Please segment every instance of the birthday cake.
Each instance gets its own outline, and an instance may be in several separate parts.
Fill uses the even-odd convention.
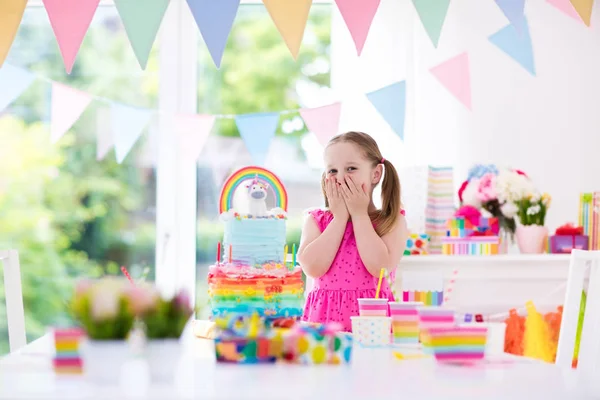
[[[223,245],[219,244],[217,252],[217,262],[208,269],[209,300],[213,317],[223,316],[231,313],[242,314],[257,313],[261,316],[270,318],[297,317],[301,316],[304,299],[304,287],[301,268],[295,264],[295,254],[287,258],[286,231],[287,207],[287,194],[279,178],[269,171],[258,167],[246,167],[235,172],[226,182],[221,193],[220,208],[220,218],[224,225]],[[237,211],[233,203],[237,189],[243,190],[242,200],[246,203],[247,211]],[[267,202],[271,193],[274,197],[275,207],[267,208]]]

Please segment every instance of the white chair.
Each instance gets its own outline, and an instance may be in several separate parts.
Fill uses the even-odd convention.
[[[25,325],[25,320],[22,291],[19,256],[17,250],[8,250],[6,251],[0,251],[0,260],[3,264],[4,276],[4,286],[6,301],[6,308],[9,344],[11,353],[27,345]]]
[[[574,352],[576,335],[582,291],[589,269],[589,278],[585,311],[578,357],[578,371],[586,375],[598,371],[600,364],[600,251],[572,250],[563,313],[557,350],[556,364],[562,367],[569,368],[571,367]]]

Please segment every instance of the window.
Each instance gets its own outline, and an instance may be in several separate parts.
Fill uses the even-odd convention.
[[[332,5],[314,3],[311,10],[298,60],[294,61],[263,4],[242,4],[237,14],[220,69],[216,69],[203,42],[199,43],[198,61],[199,65],[198,110],[202,113],[222,115],[218,120],[198,162],[197,195],[198,200],[197,251],[197,304],[205,310],[200,315],[207,316],[207,267],[215,261],[217,243],[222,240],[223,228],[218,218],[218,201],[222,184],[231,173],[240,167],[253,164],[251,157],[238,133],[234,120],[230,116],[248,113],[281,111],[329,104],[335,100],[329,101],[331,23]],[[286,187],[290,199],[287,228],[289,246],[299,243],[303,209],[323,204],[320,194],[321,156],[322,149],[313,135],[307,131],[302,120],[296,111],[282,112],[278,130],[270,148],[265,167],[276,172]]]
[[[156,50],[151,54],[146,71],[141,71],[132,51],[119,17],[113,5],[104,4],[99,7],[81,48],[71,75],[67,75],[45,10],[37,4],[28,7],[7,61],[11,65],[22,68],[35,74],[35,81],[0,117],[0,231],[0,249],[16,248],[20,252],[28,341],[32,340],[44,333],[47,326],[68,323],[69,319],[67,303],[76,278],[121,273],[119,267],[124,264],[135,279],[146,272],[148,281],[154,279],[156,220],[155,125],[151,122],[123,163],[118,165],[111,150],[102,161],[96,160],[96,134],[110,135],[109,110],[111,102],[152,109],[158,108],[158,55]],[[55,146],[50,143],[49,125],[52,81],[60,82],[93,95],[94,99],[73,128]],[[0,354],[7,353],[8,347],[3,284],[0,284]]]

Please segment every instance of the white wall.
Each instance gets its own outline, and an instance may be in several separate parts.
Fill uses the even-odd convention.
[[[456,180],[463,180],[469,166],[478,162],[489,162],[517,167],[528,172],[542,190],[547,191],[554,197],[547,223],[551,229],[567,221],[577,221],[578,192],[600,189],[599,162],[596,155],[600,148],[600,36],[600,4],[596,4],[591,28],[565,15],[543,0],[529,0],[526,7],[533,45],[537,74],[534,78],[518,64],[488,41],[487,37],[506,25],[507,21],[493,0],[459,0],[451,3],[438,48],[433,47],[420,22],[410,0],[382,0],[381,8],[376,16],[362,56],[357,58],[350,36],[337,11],[334,16],[332,42],[332,85],[344,100],[341,130],[360,129],[373,134],[378,140],[386,158],[405,166],[424,164],[454,165],[457,171]],[[404,145],[361,95],[384,85],[407,78],[408,90],[408,105]],[[442,87],[429,72],[430,68],[463,51],[469,51],[471,66],[473,111],[468,110]]]

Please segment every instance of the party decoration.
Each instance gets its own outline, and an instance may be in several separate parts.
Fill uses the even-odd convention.
[[[263,165],[265,161],[271,142],[274,138],[280,117],[279,113],[262,113],[238,115],[234,118],[240,134],[254,162],[259,165]]]
[[[581,18],[584,23],[590,27],[592,10],[593,10],[594,0],[569,0],[578,14]]]
[[[442,238],[446,236],[447,230],[446,226],[447,220],[453,217],[455,212],[454,199],[454,186],[453,179],[454,173],[452,167],[444,167],[428,166],[427,189],[427,205],[425,211],[425,226],[426,234],[430,237],[429,250],[430,254],[442,254]]]
[[[410,255],[428,255],[429,235],[422,233],[410,233],[407,239],[405,248],[404,253],[405,256]]]
[[[197,161],[215,122],[215,115],[178,114],[175,118],[175,131],[178,137],[181,151],[187,159]]]
[[[587,193],[581,193],[580,197],[578,217],[578,223],[583,229],[582,234],[588,236],[589,240],[588,249],[593,250],[600,250],[600,192],[589,192]]]
[[[413,4],[426,31],[434,46],[437,48],[441,32],[447,13],[450,4],[450,0],[413,0]]]
[[[98,161],[103,159],[110,150],[113,149],[115,142],[111,127],[111,122],[109,116],[111,111],[107,108],[101,108],[97,110],[96,121],[96,158]]]
[[[34,75],[22,69],[6,64],[0,68],[0,112],[4,111],[7,107],[17,99],[33,82],[35,78]]]
[[[528,301],[526,304],[527,316],[525,320],[524,347],[523,355],[526,357],[537,359],[547,362],[553,362],[550,333],[548,327],[540,313],[536,309],[532,301]]]
[[[286,362],[297,363],[307,365],[330,364],[340,365],[350,363],[352,354],[352,346],[353,340],[352,336],[345,332],[342,332],[340,324],[335,323],[328,324],[313,324],[307,325],[296,324],[288,331],[283,334],[284,343],[283,358]]]
[[[525,0],[495,0],[497,5],[502,11],[512,25],[516,28],[517,32],[521,32],[523,28],[524,14]]]
[[[66,329],[54,329],[53,334],[54,340],[55,354],[52,362],[54,371],[56,374],[79,375],[83,373],[83,363],[80,354],[80,343],[84,336],[84,332],[82,330],[75,328],[68,328]]]
[[[361,55],[367,37],[374,17],[379,7],[381,0],[335,0],[338,8],[355,44],[358,56]]]
[[[22,19],[27,2],[27,0],[12,0],[10,1],[0,1],[0,66],[1,68],[7,56],[15,37]]]
[[[117,11],[119,14],[130,42],[140,66],[144,70],[146,67],[151,50],[165,13],[169,4],[169,0],[146,0],[142,1],[122,0],[114,0]]]
[[[458,364],[471,364],[475,362],[480,361],[484,358],[488,330],[487,326],[480,326],[475,325],[463,326],[433,327],[427,330],[422,334],[422,341],[423,347],[433,354],[438,362]]]
[[[470,110],[472,109],[471,100],[471,90],[470,77],[469,58],[468,53],[464,52],[431,69],[431,73],[437,78],[442,85]]]
[[[211,57],[217,68],[220,68],[224,51],[240,4],[240,0],[221,0],[217,1],[211,0],[187,0],[188,5],[209,51]]]
[[[150,120],[152,113],[150,110],[132,107],[115,103],[111,105],[111,128],[115,145],[116,161],[121,164],[140,136],[143,130]]]
[[[305,123],[309,131],[314,134],[322,145],[325,146],[331,138],[337,134],[339,129],[339,124],[341,112],[341,103],[337,102],[330,105],[314,108],[302,108],[299,112]]]
[[[406,106],[406,81],[401,81],[387,86],[367,94],[367,98],[399,137],[404,141],[404,130]]]
[[[262,0],[265,6],[292,55],[294,59],[297,59],[304,33],[310,9],[312,4],[312,0],[296,0],[292,1],[286,0]]]
[[[52,88],[51,117],[51,125],[50,127],[52,144],[58,142],[62,137],[75,123],[91,102],[92,98],[89,94],[53,81]]]
[[[579,14],[578,14],[570,0],[545,0],[552,5],[565,14],[578,21],[583,22]]]
[[[522,24],[522,29],[519,33],[514,25],[510,24],[493,34],[489,38],[490,42],[494,44],[517,62],[532,75],[536,75],[532,44],[527,19],[524,17]]]
[[[288,198],[286,190],[280,179],[275,174],[268,170],[257,166],[250,166],[241,169],[232,174],[226,181],[221,192],[219,203],[219,212],[220,214],[233,208],[233,201],[235,192],[238,187],[245,182],[257,178],[269,185],[269,190],[273,192],[276,201],[275,206],[287,211],[288,203]]]
[[[80,47],[98,6],[100,0],[42,0],[45,7],[60,50],[67,73],[70,74]]]

